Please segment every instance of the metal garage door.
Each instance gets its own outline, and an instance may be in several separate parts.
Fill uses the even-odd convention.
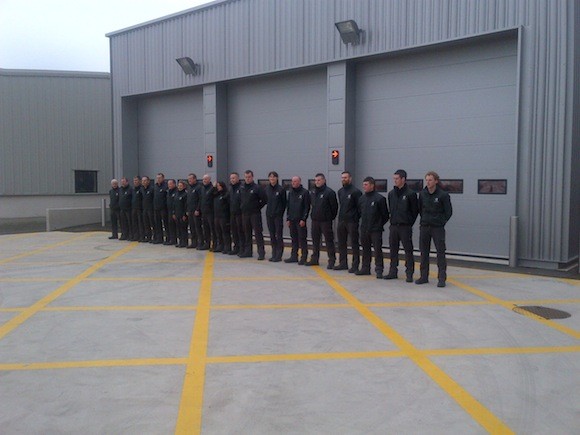
[[[242,172],[247,169],[253,169],[256,179],[265,179],[269,171],[276,170],[282,179],[297,175],[301,176],[306,187],[308,178],[314,178],[314,174],[327,167],[326,150],[326,69],[319,69],[311,71],[289,74],[280,74],[232,83],[228,87],[228,165],[230,171]]]
[[[507,257],[509,252],[509,217],[515,213],[516,184],[516,139],[517,49],[516,39],[473,43],[418,52],[362,63],[357,66],[356,171],[358,179],[368,175],[388,179],[388,187],[392,188],[391,173],[400,168],[407,169],[410,179],[421,179],[428,170],[436,170],[442,179],[463,180],[463,194],[451,194],[455,214],[447,227],[447,245],[450,252],[499,257]],[[507,194],[478,194],[478,180],[499,180],[507,180]]]
[[[143,98],[138,102],[139,173],[151,176],[159,172],[163,172],[167,178],[184,178],[191,172],[201,173],[204,169],[205,157],[203,139],[203,97],[201,89],[175,94]]]

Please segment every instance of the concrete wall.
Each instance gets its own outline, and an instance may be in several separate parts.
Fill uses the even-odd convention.
[[[96,207],[100,208],[102,199],[106,198],[108,202],[108,195],[90,194],[84,195],[56,195],[52,196],[44,195],[14,196],[0,196],[0,218],[45,217],[47,208],[75,208]]]

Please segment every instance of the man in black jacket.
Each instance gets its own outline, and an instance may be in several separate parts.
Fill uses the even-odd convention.
[[[154,205],[153,201],[154,191],[148,176],[143,176],[141,180],[141,190],[143,209],[144,241],[152,243],[153,241],[154,213]]]
[[[176,226],[177,240],[176,247],[185,248],[188,246],[188,229],[187,206],[187,196],[186,184],[184,180],[179,180],[177,186],[177,192],[174,198],[173,207],[173,215],[171,216]]]
[[[133,177],[132,205],[132,210],[131,214],[132,224],[132,240],[135,241],[143,242],[144,240],[143,215],[142,217],[143,203],[143,198],[141,190],[141,178],[138,176]]]
[[[277,172],[271,171],[268,176],[269,180],[269,184],[266,188],[267,203],[266,212],[267,224],[269,231],[272,250],[272,256],[268,261],[275,262],[280,262],[282,258],[284,248],[283,233],[283,217],[286,207],[287,200],[286,196],[286,192],[282,186],[278,183],[279,177]]]
[[[241,210],[241,184],[238,172],[232,172],[230,175],[230,196],[229,194],[230,202],[230,226],[233,244],[233,248],[230,252],[230,255],[238,255],[239,253],[244,251],[244,243],[245,239],[243,233],[242,213]]]
[[[158,173],[156,177],[156,181],[153,187],[154,191],[154,244],[160,244],[165,242],[164,234],[167,230],[167,185],[163,173]]]
[[[191,173],[188,175],[187,196],[187,213],[189,226],[189,230],[191,237],[191,243],[186,247],[189,249],[194,249],[204,244],[202,226],[202,221],[201,216],[195,214],[196,210],[200,210],[201,192],[202,185],[197,180],[196,174]]]
[[[118,180],[112,178],[111,183],[111,188],[109,192],[109,204],[112,234],[108,239],[118,239],[118,227],[120,215],[119,198],[119,185]]]
[[[446,261],[445,226],[452,215],[452,208],[450,195],[438,186],[439,180],[439,175],[433,171],[429,171],[425,176],[426,187],[419,193],[420,233],[419,241],[421,258],[420,263],[420,278],[416,280],[416,284],[423,284],[428,282],[429,266],[429,256],[431,241],[433,239],[437,254],[438,278],[438,287],[445,287],[446,283]]]
[[[245,183],[243,185],[241,191],[241,209],[245,240],[244,245],[244,250],[238,255],[242,258],[248,258],[252,257],[252,230],[256,241],[258,256],[258,260],[265,260],[265,251],[261,210],[267,202],[267,198],[265,193],[261,186],[257,185],[254,181],[254,176],[252,170],[246,170],[244,174]]]
[[[359,236],[359,222],[358,203],[361,196],[362,192],[352,184],[352,176],[349,171],[344,171],[341,175],[342,188],[338,192],[338,197],[340,205],[338,216],[337,236],[338,240],[339,264],[334,267],[334,270],[344,270],[348,269],[347,258],[348,247],[347,246],[347,240],[350,235],[353,259],[349,272],[354,273],[359,269],[360,259]]]
[[[286,219],[290,232],[292,247],[290,257],[284,260],[285,263],[294,263],[298,262],[299,265],[305,265],[308,253],[307,238],[307,220],[310,210],[310,195],[307,189],[302,186],[300,177],[294,176],[291,180],[291,189],[288,194],[287,203],[287,210]],[[301,252],[300,261],[298,258],[298,250],[300,248]]]
[[[370,275],[371,251],[371,245],[374,251],[375,263],[375,271],[378,279],[382,279],[383,275],[384,265],[382,247],[382,238],[383,228],[389,218],[389,214],[385,197],[375,191],[375,181],[373,177],[366,177],[363,181],[363,189],[364,193],[359,200],[359,212],[361,217],[360,228],[360,235],[362,250],[362,262],[361,269],[354,274],[359,275]]]
[[[399,259],[398,252],[400,243],[402,244],[405,252],[406,282],[413,282],[414,264],[412,233],[412,228],[416,220],[418,213],[418,203],[417,194],[406,185],[407,174],[405,170],[399,169],[393,175],[394,188],[388,193],[388,203],[390,211],[389,245],[390,253],[390,264],[389,273],[383,278],[388,279],[396,279],[398,275],[398,269]]]
[[[132,240],[132,223],[131,219],[132,201],[132,190],[126,177],[121,178],[121,184],[119,200],[120,212],[120,216],[121,230],[122,234],[119,240]]]
[[[208,250],[212,251],[216,248],[217,240],[215,229],[214,212],[213,208],[214,188],[209,174],[205,174],[202,178],[202,186],[200,190],[201,195],[200,198],[200,207],[199,212],[202,219],[202,223],[204,242],[200,247],[199,244],[197,250]]]
[[[336,194],[333,190],[326,185],[326,180],[324,174],[318,173],[315,177],[315,187],[311,192],[311,210],[312,230],[313,252],[310,260],[305,265],[310,266],[319,265],[320,252],[322,235],[324,235],[327,252],[329,259],[327,269],[333,269],[336,261],[336,253],[335,249],[333,228],[332,224],[338,212],[338,204]]]
[[[172,218],[175,213],[175,199],[177,194],[177,190],[176,183],[174,179],[169,179],[167,182],[167,190],[166,201],[168,218],[167,221],[167,240],[162,244],[167,245],[177,245],[177,228],[176,221]]]

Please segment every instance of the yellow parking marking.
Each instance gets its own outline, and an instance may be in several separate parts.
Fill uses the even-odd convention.
[[[516,305],[473,287],[463,283],[454,279],[448,279],[448,282],[454,285],[493,303],[501,306],[511,311]],[[534,320],[544,325],[557,330],[580,340],[580,332],[556,322],[551,321],[530,313],[526,313],[526,317]]]
[[[491,355],[495,354],[499,355],[512,354],[532,354],[555,353],[571,353],[580,352],[580,346],[558,346],[554,347],[548,346],[546,347],[499,348],[485,348],[463,349],[444,349],[422,350],[426,355],[433,356],[458,356],[481,355]]]
[[[330,275],[319,267],[315,265],[314,270],[339,294],[376,328],[391,341],[409,358],[432,379],[476,421],[490,433],[501,434],[513,433],[510,428],[471,395],[460,385],[429,359],[426,354],[414,346],[383,320],[362,303],[337,281],[333,279]]]
[[[0,308],[0,312],[20,312],[26,309],[26,307],[20,307],[22,308],[14,307],[12,308]]]
[[[130,245],[112,255],[107,258],[96,263],[74,278],[70,280],[52,292],[21,312],[20,314],[11,319],[0,327],[0,340],[28,319],[44,308],[49,304],[89,276],[107,264],[113,261],[122,255],[130,251],[136,247],[138,243],[131,243]]]
[[[580,286],[580,280],[575,279],[563,278],[559,278],[556,280],[563,282],[567,284],[575,285],[576,286]]]
[[[388,302],[366,303],[362,304],[368,307],[420,307],[443,306],[463,306],[486,305],[491,305],[492,303],[488,301],[416,301],[412,302]]]
[[[89,278],[84,281],[138,281],[136,282],[143,281],[149,282],[152,281],[162,281],[199,281],[202,279],[198,276],[185,276],[183,277],[101,277]]]
[[[81,235],[73,237],[64,241],[52,244],[20,254],[0,260],[0,264],[5,264],[23,258],[39,254],[46,251],[69,244],[75,241],[81,240],[89,237],[93,235],[93,233],[86,233]]]
[[[213,253],[208,253],[204,265],[197,308],[187,361],[175,434],[199,434],[201,430],[203,400],[208,340],[212,281],[213,275],[214,257]]]
[[[580,299],[532,299],[528,300],[506,300],[505,302],[512,304],[519,305],[528,305],[533,304],[537,305],[560,304],[575,304],[580,303]]]
[[[180,263],[187,264],[202,264],[204,259],[200,259],[192,259],[188,260],[178,259],[127,259],[118,261],[116,264],[125,263],[150,264],[148,263],[155,264],[182,264]]]
[[[315,276],[300,277],[292,276],[255,276],[251,277],[223,277],[215,278],[214,281],[305,281],[320,280],[320,278]]]
[[[30,282],[40,282],[44,283],[51,282],[58,282],[67,281],[71,279],[71,277],[67,277],[69,278],[0,278],[0,282],[8,282],[8,283],[12,282],[16,283],[21,282],[25,283]]]
[[[380,358],[398,358],[407,356],[401,351],[376,351],[372,352],[350,352],[299,354],[278,354],[256,355],[224,356],[215,356],[207,358],[207,363],[245,363],[268,362],[297,361],[322,360],[353,359]]]
[[[0,364],[0,371],[22,371],[43,370],[60,369],[83,368],[118,367],[151,366],[178,365],[183,365],[187,362],[186,358],[147,358],[145,359],[131,359],[109,360],[76,361],[56,362],[30,363],[6,363]]]
[[[192,311],[196,309],[196,306],[192,305],[158,305],[154,306],[53,306],[44,308],[42,311],[60,312],[65,311]]]
[[[351,308],[351,306],[347,304],[259,304],[253,305],[247,304],[249,305],[213,305],[211,309],[220,310],[234,310],[257,309],[261,310],[274,309],[318,309],[347,308]]]

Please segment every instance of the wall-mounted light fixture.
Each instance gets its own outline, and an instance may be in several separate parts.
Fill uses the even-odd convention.
[[[363,30],[359,29],[357,23],[353,20],[344,21],[335,23],[337,29],[344,44],[351,44],[355,45],[360,43]]]
[[[186,75],[198,75],[199,73],[199,65],[194,63],[192,59],[188,57],[184,57],[180,58],[175,59]]]

